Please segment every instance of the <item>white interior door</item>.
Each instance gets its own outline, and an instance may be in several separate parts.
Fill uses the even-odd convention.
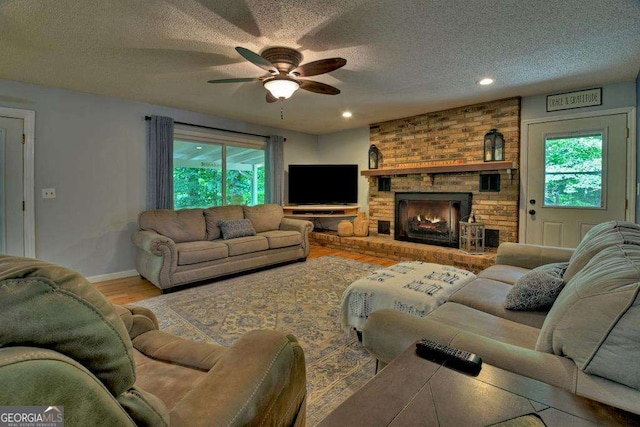
[[[23,119],[0,117],[0,128],[2,137],[0,141],[0,164],[1,172],[0,177],[2,181],[0,187],[0,203],[1,229],[0,233],[1,243],[0,248],[3,254],[18,256],[25,256],[24,210],[23,206],[24,198],[24,153],[23,136],[24,124]]]
[[[612,219],[625,220],[627,205],[627,114],[615,114],[532,124],[528,125],[527,178],[525,187],[526,195],[526,243],[565,247],[575,247],[587,231],[596,224]]]

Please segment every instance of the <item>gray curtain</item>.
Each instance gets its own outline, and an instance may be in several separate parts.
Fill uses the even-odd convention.
[[[147,137],[147,209],[173,209],[173,143],[174,121],[171,117],[151,116],[149,123]]]
[[[267,143],[267,149],[265,155],[266,170],[265,173],[265,203],[273,203],[282,205],[284,201],[284,144],[285,138],[281,136],[269,136]]]

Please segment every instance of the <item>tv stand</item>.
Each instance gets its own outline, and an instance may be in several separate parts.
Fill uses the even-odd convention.
[[[312,219],[319,218],[331,218],[354,217],[358,215],[359,205],[288,205],[283,206],[284,216],[292,218],[308,218]]]

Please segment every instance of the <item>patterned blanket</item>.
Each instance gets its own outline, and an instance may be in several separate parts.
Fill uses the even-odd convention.
[[[367,276],[352,283],[343,293],[341,305],[341,322],[343,329],[348,332],[352,327],[360,332],[370,313],[383,308],[390,308],[417,316],[423,317],[435,308],[443,303],[457,290],[476,278],[474,274],[465,270],[449,266],[418,261],[400,263],[385,269],[378,270]]]

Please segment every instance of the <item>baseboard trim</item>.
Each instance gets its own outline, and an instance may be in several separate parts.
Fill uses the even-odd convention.
[[[133,270],[129,270],[118,272],[100,275],[88,277],[86,277],[90,283],[94,283],[131,277],[139,275],[138,271],[134,269]]]

